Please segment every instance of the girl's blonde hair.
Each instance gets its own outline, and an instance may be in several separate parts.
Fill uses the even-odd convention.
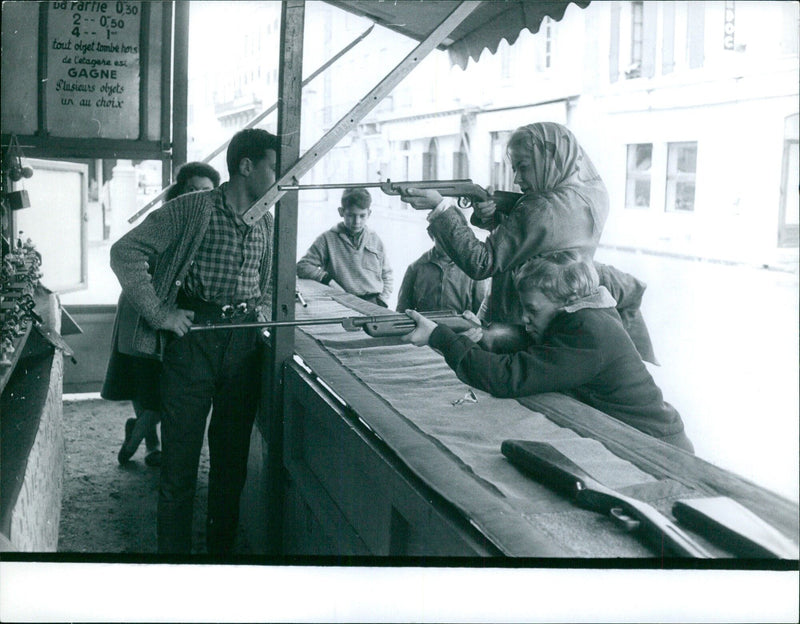
[[[594,294],[599,287],[599,277],[592,261],[586,259],[576,250],[569,249],[547,253],[532,258],[520,266],[514,273],[514,284],[519,292],[534,289],[540,291],[552,301],[565,305],[577,299]]]

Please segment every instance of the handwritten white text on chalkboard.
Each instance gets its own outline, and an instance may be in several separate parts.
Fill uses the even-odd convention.
[[[116,138],[135,138],[138,134],[140,59],[141,3],[126,0],[114,2],[50,2],[48,14],[49,55],[48,88],[48,125],[54,132],[70,136],[106,136]]]

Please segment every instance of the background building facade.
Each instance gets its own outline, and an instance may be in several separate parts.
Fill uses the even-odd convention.
[[[451,66],[445,53],[433,53],[300,182],[306,183],[469,178],[482,185],[512,190],[512,173],[505,155],[505,143],[513,128],[537,121],[555,121],[570,126],[587,149],[609,188],[612,208],[602,244],[729,261],[771,265],[792,256],[798,244],[798,3],[790,2],[681,1],[597,2],[582,10],[571,4],[561,22],[546,19],[536,35],[524,30],[515,42],[502,41],[493,55],[488,51],[464,70]],[[234,49],[224,52],[198,37],[193,41],[207,50],[207,59],[192,55],[190,157],[198,159],[276,99],[279,4],[252,2],[226,17],[237,24]],[[378,27],[360,44],[304,89],[302,149],[307,149],[414,46],[408,39]],[[310,3],[306,24],[306,76],[363,32],[370,22],[324,3]],[[335,203],[340,195],[334,190],[303,194],[305,203]],[[376,209],[404,210],[397,197],[375,195]],[[204,10],[193,9],[193,17],[201,28]],[[216,15],[210,23],[219,28],[222,17]],[[274,117],[262,125],[274,129]]]

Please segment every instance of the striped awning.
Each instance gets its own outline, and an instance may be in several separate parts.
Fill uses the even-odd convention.
[[[463,21],[439,47],[448,51],[452,64],[465,68],[470,58],[477,60],[485,48],[495,53],[500,42],[503,38],[510,44],[514,43],[523,29],[537,33],[545,17],[560,21],[570,3],[583,8],[589,5],[589,0],[486,0]],[[366,0],[328,0],[329,3],[348,11],[368,18],[380,25],[418,40],[422,40],[448,15],[461,3],[454,0],[410,0],[388,1]]]

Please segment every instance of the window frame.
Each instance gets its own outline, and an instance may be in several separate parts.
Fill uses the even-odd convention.
[[[626,144],[626,175],[625,198],[625,209],[640,210],[649,210],[652,206],[652,168],[654,148],[654,144],[651,142],[647,143],[634,143]],[[636,152],[630,148],[637,148],[643,146],[650,146],[650,163],[646,170],[642,170],[632,167],[632,153],[635,157]],[[646,180],[648,184],[648,200],[646,205],[639,205],[636,201],[636,183]]]
[[[697,166],[699,146],[697,141],[678,141],[667,143],[665,187],[665,204],[664,209],[666,213],[691,214],[696,213],[696,198]],[[694,172],[683,172],[678,170],[678,149],[689,146],[694,146],[695,154]],[[692,207],[688,209],[676,207],[677,191],[678,185],[691,180],[694,190],[692,197]]]

